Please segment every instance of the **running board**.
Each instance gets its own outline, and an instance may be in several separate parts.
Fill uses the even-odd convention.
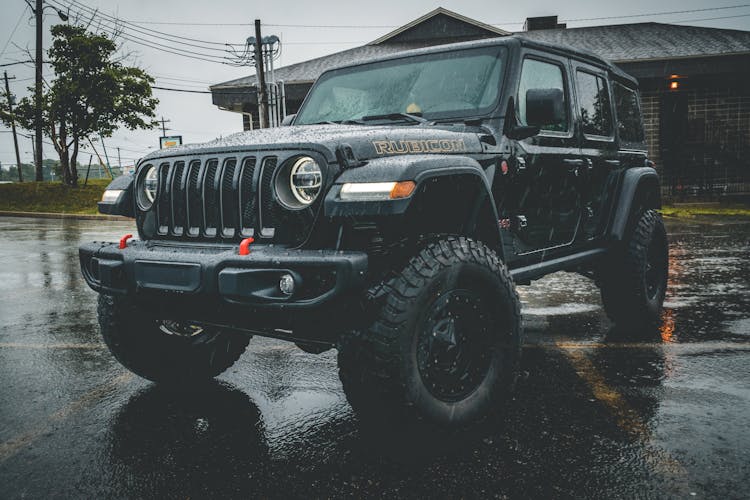
[[[529,283],[530,281],[538,279],[548,274],[562,270],[569,270],[581,264],[586,263],[603,255],[607,252],[605,248],[598,248],[566,256],[557,258],[540,263],[517,268],[509,270],[511,275],[517,284]]]

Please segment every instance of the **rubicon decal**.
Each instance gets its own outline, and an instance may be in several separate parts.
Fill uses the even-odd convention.
[[[442,153],[465,152],[467,149],[463,139],[453,140],[442,139],[444,140],[432,139],[434,140],[413,140],[385,141],[381,140],[372,142],[377,154],[381,155],[386,154],[432,153]]]

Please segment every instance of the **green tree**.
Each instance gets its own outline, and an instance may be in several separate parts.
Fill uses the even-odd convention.
[[[156,127],[155,110],[158,100],[152,96],[151,85],[155,80],[140,68],[126,66],[116,59],[117,46],[115,41],[106,35],[88,32],[85,27],[63,24],[52,27],[53,43],[47,54],[55,77],[45,89],[43,96],[43,130],[52,141],[59,156],[62,182],[75,187],[78,181],[77,160],[80,143],[92,135],[111,136],[114,131],[123,126],[131,130]],[[33,97],[23,97],[14,110],[17,122],[26,130],[34,129],[34,101]],[[8,109],[0,109],[0,119],[9,124]]]

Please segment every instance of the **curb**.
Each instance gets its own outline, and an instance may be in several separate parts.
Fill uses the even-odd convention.
[[[133,219],[127,217],[111,215],[81,214],[56,213],[40,212],[3,211],[0,211],[0,217],[17,217],[36,218],[53,219],[76,220],[91,220],[114,221],[133,221]]]

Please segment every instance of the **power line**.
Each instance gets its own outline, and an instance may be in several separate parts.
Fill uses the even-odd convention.
[[[150,39],[143,39],[137,34],[133,34],[123,28],[117,24],[117,20],[111,21],[105,18],[105,16],[94,11],[87,13],[73,10],[74,13],[87,15],[98,16],[100,24],[98,28],[103,32],[111,36],[115,39],[120,38],[129,42],[144,46],[172,54],[213,63],[228,64],[225,58],[212,54],[208,54],[161,43]],[[67,6],[55,0],[49,0],[66,8]],[[203,49],[224,51],[217,49],[207,47]],[[170,40],[170,42],[184,44],[184,42],[177,42]]]
[[[750,16],[750,14],[740,14],[742,15],[737,15],[717,17],[705,18],[695,19],[676,21],[672,21],[672,23],[688,23],[704,21],[718,20],[727,19],[732,19],[737,18],[746,17]]]
[[[7,40],[3,47],[2,51],[0,51],[0,58],[4,55],[6,50],[16,31],[28,8],[28,5],[24,7],[24,8],[16,23]]]
[[[170,88],[158,86],[153,86],[150,88],[154,89],[168,91],[182,92],[189,93],[209,94],[212,92],[208,91],[194,90],[184,89]]]
[[[214,82],[208,81],[188,79],[180,77],[176,77],[167,75],[152,74],[153,77],[164,80],[169,80],[187,82],[203,84],[211,85]]]
[[[232,94],[241,95],[247,95],[250,91],[229,91],[215,90],[217,91],[202,90],[182,89],[157,86],[152,86],[152,90],[153,89],[168,91],[204,94],[223,94],[228,95]]]
[[[73,13],[100,17],[99,22],[100,22],[99,29],[116,38],[122,38],[126,40],[160,50],[168,51],[179,51],[194,56],[216,59],[224,59],[216,55],[185,49],[171,45],[167,45],[153,40],[133,39],[129,37],[140,37],[141,35],[131,33],[117,24],[117,20],[112,21],[108,19],[103,15],[94,11],[90,13],[84,13],[74,10]],[[224,54],[224,50],[212,48],[204,48],[204,49],[218,51]],[[66,5],[56,0],[49,0],[63,7]],[[169,40],[171,42],[185,44],[184,42],[177,42]]]
[[[361,44],[368,43],[370,40],[362,40],[358,41],[308,41],[284,42],[284,45],[338,45]]]
[[[227,62],[222,60],[219,58],[214,59],[215,56],[208,55],[204,57],[204,55],[195,52],[174,48],[174,50],[165,48],[167,46],[159,46],[144,42],[140,40],[130,38],[121,34],[115,32],[111,32],[106,30],[102,30],[114,38],[120,38],[126,41],[164,52],[196,60],[221,64],[228,64]]]
[[[675,11],[670,11],[641,14],[627,15],[609,16],[588,18],[568,19],[563,19],[562,22],[596,21],[601,20],[645,17],[665,15],[690,13],[711,11],[733,9],[746,7],[750,7],[750,4],[742,4],[740,5],[695,9]]]
[[[189,26],[244,26],[248,27],[253,26],[253,23],[228,23],[224,22],[218,23],[194,22],[182,22],[160,21],[142,21],[131,21],[134,23],[145,25],[166,25]],[[271,25],[266,24],[267,27]]]
[[[127,148],[119,145],[120,144],[114,143],[114,146],[124,151],[125,151],[138,154],[147,154],[143,151],[146,151],[155,148],[144,148],[141,150],[136,150]],[[112,143],[113,142],[109,139],[108,138],[108,143]]]
[[[15,61],[13,62],[0,64],[0,67],[4,67],[11,66],[19,64],[27,64],[32,63],[33,65],[34,61],[32,60],[28,60],[30,61]]]
[[[200,90],[205,90],[210,86],[205,84],[199,84],[181,83],[182,88]],[[160,86],[181,85],[177,82],[167,81],[157,78],[155,83]]]
[[[28,78],[17,79],[12,82],[13,83],[17,83],[26,81],[33,80],[36,78],[34,77],[26,77]]]
[[[106,14],[96,9],[94,9],[76,0],[64,0],[69,2],[68,8],[74,5],[79,9],[83,9],[89,15],[104,18],[111,22],[113,21],[122,25],[131,26],[128,29],[144,35],[150,36],[154,38],[166,40],[175,43],[180,43],[202,49],[219,51],[223,52],[225,49],[220,49],[213,47],[208,47],[205,45],[216,45],[224,47],[228,45],[233,45],[244,46],[244,44],[233,44],[229,43],[204,40],[172,34],[156,30],[143,28],[137,24],[119,17]],[[181,41],[182,40],[198,43],[202,45],[197,45]],[[63,0],[54,0],[56,3],[61,4]]]

